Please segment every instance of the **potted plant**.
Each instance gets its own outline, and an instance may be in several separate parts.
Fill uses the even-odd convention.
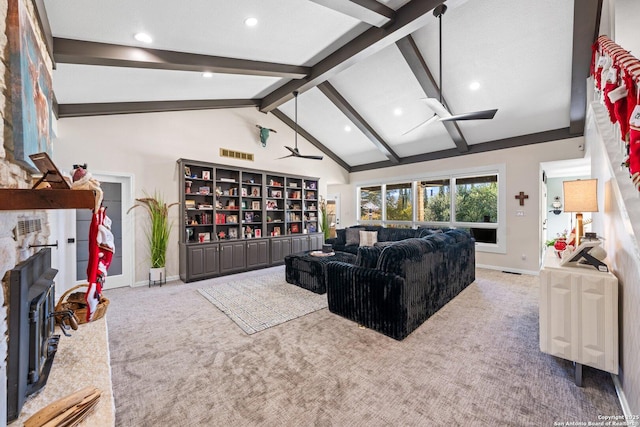
[[[326,202],[324,198],[320,196],[319,208],[320,218],[321,224],[320,222],[321,230],[323,233],[325,242],[329,238],[330,234],[328,218],[328,214],[326,208]]]
[[[166,254],[168,246],[169,237],[172,225],[168,217],[169,208],[179,203],[167,204],[160,193],[154,192],[153,196],[146,195],[146,197],[136,199],[136,203],[126,213],[137,207],[144,207],[149,215],[149,221],[146,233],[149,245],[151,265],[149,275],[149,280],[154,282],[166,280]]]

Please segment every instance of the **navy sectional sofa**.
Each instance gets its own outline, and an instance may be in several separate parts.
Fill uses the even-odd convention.
[[[466,232],[452,229],[418,238],[410,238],[387,245],[359,248],[356,263],[331,262],[327,264],[327,294],[329,311],[382,333],[397,340],[402,340],[475,280],[475,240]]]
[[[331,244],[334,251],[347,252],[357,254],[359,247],[359,242],[353,243],[348,237],[351,232],[357,233],[361,230],[366,231],[373,231],[377,232],[377,240],[381,245],[389,242],[393,242],[411,238],[422,237],[434,232],[436,230],[425,228],[419,228],[415,229],[407,228],[390,228],[379,226],[370,226],[358,225],[342,229],[336,230],[336,238],[331,238],[326,240],[325,244]]]

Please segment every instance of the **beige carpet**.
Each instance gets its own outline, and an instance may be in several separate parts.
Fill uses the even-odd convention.
[[[326,308],[252,335],[245,334],[231,320],[196,292],[205,282],[168,284],[162,287],[108,290],[111,301],[108,317],[117,426],[421,426],[425,425],[506,426],[551,426],[556,422],[579,422],[598,421],[598,415],[622,415],[609,374],[589,368],[584,369],[584,388],[574,386],[572,363],[541,353],[538,347],[538,277],[512,275],[488,270],[478,270],[476,281],[401,343],[332,314]],[[223,283],[243,276],[217,278],[211,283]],[[244,275],[267,274],[266,269]],[[282,266],[271,269],[285,274]]]

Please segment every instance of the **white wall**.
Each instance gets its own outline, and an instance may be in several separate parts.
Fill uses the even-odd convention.
[[[326,156],[322,161],[291,158],[276,160],[289,153],[283,146],[292,146],[294,142],[294,132],[273,115],[260,113],[254,108],[137,114],[62,119],[58,121],[57,138],[54,142],[54,161],[61,170],[71,171],[73,164],[86,162],[90,172],[134,174],[135,197],[142,197],[145,191],[152,193],[157,189],[163,193],[167,202],[177,201],[179,197],[176,159],[182,158],[295,174],[320,177],[320,194],[326,195],[326,184],[348,183],[348,173]],[[135,256],[135,280],[139,284],[147,279],[149,262],[145,236],[141,226],[144,216],[134,211],[129,215],[136,215]],[[172,208],[172,218],[175,224],[167,258],[167,277],[178,276],[178,242],[179,209]],[[254,162],[219,157],[219,148],[227,148],[256,154]],[[272,133],[265,148],[260,144],[256,123],[274,129],[278,132]],[[323,154],[300,136],[297,143],[304,154]]]
[[[637,327],[640,323],[640,251],[637,238],[640,233],[640,198],[628,175],[628,171],[619,167],[624,155],[618,140],[619,131],[609,121],[608,116],[603,106],[593,103],[587,119],[585,137],[592,150],[592,176],[598,178],[599,205],[603,211],[593,215],[594,221],[593,226],[604,239],[604,247],[608,254],[607,263],[619,280],[620,346],[620,372],[619,376],[628,406],[628,414],[640,414],[640,331]]]
[[[357,217],[355,190],[359,183],[388,181],[398,177],[420,178],[421,174],[443,172],[506,163],[506,186],[507,254],[476,252],[477,265],[517,272],[536,274],[539,269],[539,237],[540,233],[539,196],[540,191],[539,166],[541,162],[579,158],[585,155],[577,147],[584,142],[583,137],[567,140],[531,145],[521,147],[463,156],[383,169],[352,173],[350,179],[351,189],[342,189],[343,205],[351,203],[351,207],[343,207],[343,226],[355,224]],[[515,197],[521,191],[530,196],[521,207]],[[516,210],[524,210],[525,217],[516,217]],[[352,194],[349,200],[345,191]]]

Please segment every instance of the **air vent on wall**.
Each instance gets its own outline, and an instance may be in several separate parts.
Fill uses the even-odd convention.
[[[250,161],[254,161],[254,154],[250,153],[245,153],[233,150],[228,149],[220,148],[220,155],[221,157],[225,157],[237,159]]]
[[[22,220],[18,221],[18,224],[16,228],[16,235],[20,236],[35,232],[39,232],[42,230],[41,219],[34,219],[32,220]]]

